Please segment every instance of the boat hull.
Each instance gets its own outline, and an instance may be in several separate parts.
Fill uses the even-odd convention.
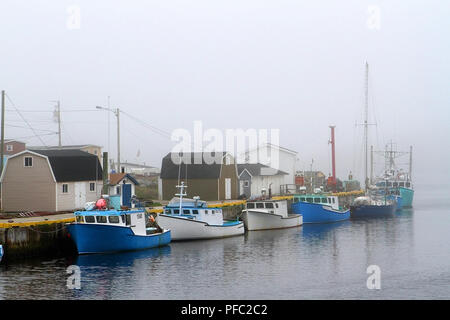
[[[298,214],[302,215],[304,224],[313,223],[327,223],[348,220],[350,217],[350,210],[348,209],[344,211],[338,211],[331,208],[331,207],[320,204],[304,202],[297,202],[292,204],[292,212]]]
[[[402,197],[402,207],[404,208],[408,208],[412,207],[413,200],[414,194],[414,190],[412,189],[401,187],[399,189],[401,197]]]
[[[277,229],[295,227],[299,226],[303,224],[303,218],[301,214],[296,214],[288,215],[288,217],[284,217],[277,215],[261,211],[251,210],[245,210],[242,214],[242,218],[244,222],[245,228],[250,231],[259,230]]]
[[[208,223],[184,218],[160,214],[157,218],[157,222],[162,228],[171,230],[172,241],[205,239],[222,238],[234,236],[243,235],[245,231],[243,223],[239,221],[224,221],[223,225],[209,225]]]
[[[379,205],[366,205],[352,206],[350,209],[350,218],[359,218],[380,217],[384,217],[391,216],[395,213],[397,205],[394,202],[393,204]]]
[[[138,250],[157,247],[169,244],[171,240],[171,234],[170,230],[166,230],[162,233],[157,233],[149,235],[135,235],[132,230],[128,227],[92,224],[71,223],[67,225],[67,228],[71,237],[75,243],[79,254],[101,253]]]

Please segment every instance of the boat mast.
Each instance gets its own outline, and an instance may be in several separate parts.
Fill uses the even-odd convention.
[[[364,122],[364,137],[365,141],[364,145],[365,153],[365,189],[367,192],[368,188],[368,76],[369,68],[367,60],[366,62],[365,84],[365,108],[364,113],[365,117]]]
[[[411,177],[412,173],[412,146],[410,146],[410,152],[409,167],[409,181],[412,181],[412,175]]]

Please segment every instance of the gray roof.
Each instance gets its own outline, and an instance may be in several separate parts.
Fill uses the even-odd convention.
[[[87,147],[100,147],[101,149],[101,146],[90,144],[85,144],[83,145],[64,145],[60,147],[61,146],[30,146],[29,149],[36,150],[76,150]]]
[[[253,176],[262,176],[283,175],[287,175],[288,173],[270,167],[259,163],[255,164],[239,164],[237,165],[238,169],[238,175],[240,175],[245,169]]]
[[[54,175],[57,182],[93,181],[98,180],[102,180],[102,168],[97,156],[78,150],[35,150],[27,149],[30,151],[46,156],[49,160]]]

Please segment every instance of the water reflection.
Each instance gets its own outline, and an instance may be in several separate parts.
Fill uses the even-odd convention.
[[[450,297],[448,287],[441,286],[450,282],[449,236],[447,232],[450,216],[447,210],[442,210],[438,207],[399,211],[391,218],[352,220],[326,224],[308,224],[295,228],[248,232],[243,236],[221,239],[202,241],[172,242],[169,246],[147,250],[117,254],[87,255],[66,259],[31,261],[9,265],[0,272],[0,299],[264,299],[318,299],[365,298]],[[366,289],[367,274],[366,269],[371,263],[380,266],[382,273],[382,290],[376,292]],[[81,290],[68,290],[66,286],[66,267],[72,263],[81,267]]]
[[[77,256],[73,264],[77,265],[81,267],[99,267],[106,266],[109,268],[118,267],[131,266],[135,264],[135,260],[142,259],[151,259],[162,256],[170,254],[171,250],[170,245],[160,247],[143,250],[127,252],[114,253],[81,255]]]

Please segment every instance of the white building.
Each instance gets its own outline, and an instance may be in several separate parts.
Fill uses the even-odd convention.
[[[238,164],[239,186],[239,196],[245,195],[247,199],[254,197],[261,196],[264,189],[266,195],[269,195],[269,189],[272,196],[275,195],[280,194],[280,187],[284,182],[284,178],[288,173],[260,164]]]
[[[292,150],[268,143],[265,143],[254,149],[248,150],[245,154],[245,162],[251,164],[257,163],[261,164],[266,165],[275,169],[280,170],[286,173],[283,177],[283,184],[295,184],[295,177],[297,157],[297,152]]]
[[[160,169],[156,167],[150,166],[143,164],[139,164],[127,162],[121,162],[120,164],[121,170],[120,174],[121,173],[125,173],[137,175],[146,175],[144,176],[156,175],[160,174]],[[114,162],[111,167],[112,169],[116,168],[116,164]]]

